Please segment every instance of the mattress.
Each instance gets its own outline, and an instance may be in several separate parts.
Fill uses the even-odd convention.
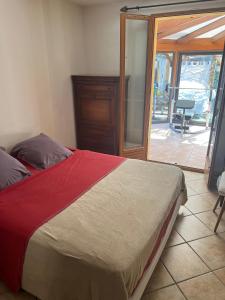
[[[150,257],[163,226],[178,198],[182,198],[182,204],[186,202],[186,188],[182,171],[177,167],[129,159],[97,183],[76,201],[36,230],[30,239],[27,249],[23,269],[22,288],[43,300],[85,300],[89,299],[96,300],[104,299],[111,300],[126,300],[133,294],[144,273]]]

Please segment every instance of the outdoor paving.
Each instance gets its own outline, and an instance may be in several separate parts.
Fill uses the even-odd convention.
[[[151,132],[149,142],[150,140],[148,159],[161,162],[177,164],[182,166],[196,168],[200,169],[204,169],[209,138],[210,133],[210,129],[206,130],[205,127],[196,126],[192,127],[192,131],[197,132],[193,134],[184,134],[183,136],[179,133],[174,131],[170,128],[168,123],[163,124],[152,124]]]

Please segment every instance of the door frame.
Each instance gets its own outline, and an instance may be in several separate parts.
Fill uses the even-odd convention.
[[[213,130],[212,126],[213,126],[215,119],[215,109],[218,103],[219,91],[219,85],[218,83],[218,87],[216,97],[215,106],[212,119],[212,124],[210,132],[209,142],[207,152],[207,157],[209,157],[211,145],[211,142]],[[224,49],[222,53],[222,63],[220,73],[219,80],[219,84],[220,83],[222,75],[222,67],[224,63],[225,65],[225,42],[224,45]]]
[[[142,159],[143,160],[147,160],[148,138],[150,119],[151,113],[147,113],[151,111],[150,105],[152,96],[152,85],[154,84],[154,80],[152,80],[152,76],[154,76],[154,63],[155,41],[155,30],[156,32],[155,23],[155,18],[151,16],[129,14],[125,13],[121,13],[120,16],[120,128],[119,151],[120,155],[125,157]],[[143,146],[129,148],[125,149],[124,147],[125,133],[125,108],[126,88],[125,66],[126,40],[126,19],[141,20],[148,20],[147,46],[147,50],[146,73],[145,96],[144,120],[143,137]]]
[[[120,124],[119,128],[120,132],[119,147],[119,152],[121,156],[133,158],[137,158],[147,160],[149,144],[149,134],[152,122],[152,116],[154,84],[154,69],[157,39],[157,32],[158,22],[162,17],[162,19],[174,17],[178,16],[181,18],[190,15],[196,14],[196,15],[200,14],[225,13],[225,7],[219,7],[221,8],[216,8],[198,9],[181,11],[158,13],[153,14],[148,16],[139,14],[120,13],[120,18]],[[140,147],[128,149],[124,149],[124,133],[125,125],[124,127],[125,115],[125,101],[124,103],[125,95],[125,45],[126,23],[126,19],[149,19],[148,45],[147,48],[149,55],[147,58],[146,81],[146,101],[145,106],[144,131],[144,136],[143,147]],[[191,169],[188,166],[187,169]]]
[[[207,169],[206,170],[208,174],[208,184],[209,188],[214,189],[215,189],[216,185],[217,175],[219,176],[221,174],[215,174],[214,164],[215,165],[216,164],[216,160],[217,160],[215,151],[217,151],[217,148],[220,141],[220,134],[222,126],[224,107],[225,109],[225,90],[223,87],[221,92],[221,90],[220,84],[222,80],[223,80],[225,64],[225,44],[224,42],[224,47],[222,63],[220,73],[219,82],[216,97],[215,107],[216,109],[217,108],[218,100],[219,102],[220,93],[222,93],[221,98],[222,96],[221,103],[221,108],[218,113],[217,127],[214,129],[213,125],[214,125],[216,114],[215,116],[215,108],[214,110],[213,115],[212,124],[210,132],[209,142],[207,152],[206,161],[206,165]],[[212,136],[214,131],[215,130],[215,138],[214,143],[215,144],[211,145],[212,140]],[[209,157],[210,153],[210,149],[212,146],[212,154],[211,158]],[[212,172],[212,168],[214,169]],[[217,171],[218,173],[218,168]]]
[[[163,13],[158,13],[151,15],[155,17],[156,22],[161,19],[169,18],[174,16],[174,17],[178,16],[182,18],[184,15],[184,17],[188,15],[197,14],[195,15],[218,13],[225,13],[225,7],[220,7],[222,8],[201,9],[191,10],[186,11],[182,11]],[[204,173],[205,170],[187,166],[177,165],[180,167],[185,170],[191,171]],[[176,58],[179,60],[177,61],[176,72],[179,72],[179,64],[180,56]],[[212,51],[215,52],[223,52],[221,51]],[[203,53],[202,49],[199,53]],[[196,53],[199,51],[192,51]],[[207,162],[207,155],[205,159]],[[154,161],[150,159],[149,159],[149,161]],[[181,53],[185,53],[187,52],[183,52]]]

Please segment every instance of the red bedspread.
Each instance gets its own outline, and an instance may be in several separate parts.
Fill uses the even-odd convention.
[[[25,180],[10,187],[0,193],[0,279],[3,280],[12,291],[17,291],[21,286],[23,266],[26,250],[29,240],[35,230],[68,206],[77,199],[97,182],[122,163],[124,158],[101,154],[93,152],[76,150],[74,154],[67,159],[48,169],[38,173]]]

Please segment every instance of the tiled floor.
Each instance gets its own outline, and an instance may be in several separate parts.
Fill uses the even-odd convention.
[[[210,129],[206,131],[204,127],[194,126],[192,130],[199,133],[191,134],[186,134],[182,135],[170,129],[168,123],[163,123],[161,124],[152,124],[148,159],[158,161],[170,163],[175,163],[179,165],[197,168],[203,169],[205,166],[206,155],[209,138]]]
[[[218,233],[216,236],[213,231],[216,219],[216,215],[211,212],[216,199],[217,195],[208,191],[205,183],[203,174],[184,171],[188,189],[189,199],[185,206],[181,208],[172,233],[168,241],[165,249],[141,300],[225,300],[225,215],[219,227]],[[36,298],[23,292],[20,293],[16,296],[12,295],[0,282],[0,300],[35,300]]]
[[[225,300],[225,215],[218,229],[218,233],[216,236],[213,231],[217,217],[212,211],[217,195],[208,191],[203,174],[195,173],[184,171],[188,189],[189,199],[185,206],[181,209],[172,234],[145,292],[142,300],[215,300]]]

